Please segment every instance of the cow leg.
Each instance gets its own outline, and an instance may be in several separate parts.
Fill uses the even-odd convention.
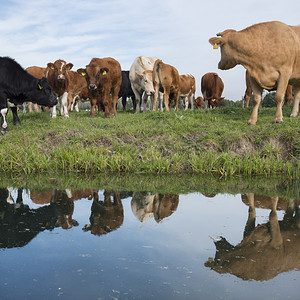
[[[156,86],[154,86],[155,94],[154,92],[153,99],[153,111],[156,111],[156,105],[158,94],[158,87]]]
[[[249,236],[249,235],[255,228],[256,213],[255,209],[254,198],[254,193],[248,193],[244,195],[246,196],[246,197],[249,202],[248,218],[246,224],[244,231],[243,237],[245,238],[245,237]]]
[[[6,117],[8,109],[9,108],[3,108],[3,110],[2,108],[0,112],[1,114],[1,134],[4,135],[7,131],[7,126]]]
[[[63,114],[65,118],[69,118],[68,109],[68,92],[64,92],[61,98],[60,113],[62,116]]]
[[[74,97],[72,97],[72,96],[69,92],[68,95],[67,100],[68,104],[68,108],[67,106],[68,113],[72,110],[73,100],[74,102]]]
[[[298,114],[299,110],[300,94],[300,86],[293,86],[294,92],[294,101],[293,108],[292,112],[290,116],[292,117],[296,117]]]
[[[15,106],[11,107],[11,108],[13,116],[13,124],[16,125],[20,125],[20,121],[17,113],[17,108],[18,107]]]
[[[50,108],[50,117],[55,118],[56,118],[57,114],[56,109],[56,105],[54,105],[54,106]]]
[[[133,86],[132,85],[132,89],[134,93],[135,97],[136,104],[136,108],[135,109],[136,113],[139,113],[140,112],[140,108],[142,92],[141,93]]]
[[[97,103],[97,98],[91,98],[90,101],[91,106],[90,117],[93,118],[95,117],[95,110]]]
[[[178,106],[179,102],[179,95],[180,97],[179,93],[179,92],[173,96],[175,96],[175,110],[178,111],[179,110]]]
[[[170,111],[169,104],[170,89],[168,88],[164,88],[164,97],[163,95],[165,107],[166,111]],[[177,100],[177,110],[178,108],[178,99],[176,96]]]
[[[73,110],[74,108],[76,112],[79,112],[79,103],[78,99],[79,101],[79,96],[78,95],[74,97],[72,106],[73,108]],[[71,109],[72,111],[72,108]]]
[[[278,197],[273,197],[271,198],[272,204],[272,209],[270,213],[269,219],[270,221],[270,225],[271,239],[270,243],[273,247],[277,248],[281,246],[283,242],[282,236],[280,230],[276,209],[278,201]]]
[[[145,91],[142,97],[143,101],[142,100],[143,104],[143,112],[145,113],[147,110],[147,106],[148,96],[146,92]]]
[[[126,104],[127,100],[126,102],[127,98],[126,96],[122,96],[122,101],[123,111],[127,110],[126,109]]]
[[[262,93],[263,89],[258,85],[254,79],[250,78],[252,90],[253,90],[253,96],[254,94],[253,100],[254,104],[253,108],[252,113],[249,120],[248,121],[248,125],[255,125],[257,121],[258,109],[261,101]]]
[[[133,96],[131,96],[132,101],[133,105],[133,109],[136,110],[137,104],[136,99],[134,94]]]

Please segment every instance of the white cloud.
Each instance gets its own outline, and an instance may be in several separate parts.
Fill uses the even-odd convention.
[[[291,0],[286,0],[284,4],[272,1],[208,1],[204,2],[196,0],[135,0],[131,1],[115,0],[74,1],[60,0],[54,1],[42,0],[38,1],[30,0],[26,1],[17,0],[0,4],[2,18],[0,22],[0,55],[14,57],[24,68],[33,65],[45,66],[49,62],[60,58],[73,63],[75,69],[87,65],[92,57],[102,57],[111,56],[119,61],[123,69],[128,69],[135,58],[140,55],[160,57],[164,61],[176,67],[180,73],[191,73],[196,77],[197,85],[196,95],[201,95],[199,86],[202,75],[208,72],[217,72],[225,83],[224,96],[235,101],[242,98],[245,88],[244,69],[239,67],[226,71],[221,71],[216,68],[221,54],[212,49],[208,42],[209,38],[219,32],[229,28],[239,30],[256,23],[264,21],[279,20],[292,25],[300,24],[298,14],[300,6],[299,1]]]

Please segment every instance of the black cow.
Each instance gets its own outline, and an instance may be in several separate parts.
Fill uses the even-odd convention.
[[[118,96],[119,98],[122,97],[122,101],[123,109],[124,111],[126,108],[126,103],[127,97],[131,97],[133,104],[134,111],[136,108],[136,102],[134,93],[132,89],[131,84],[129,77],[129,71],[122,71],[122,82],[120,88],[120,90]]]
[[[52,107],[52,106],[57,104],[57,100],[46,78],[38,79],[31,75],[26,71],[14,60],[8,57],[0,57],[0,102],[1,124],[1,133],[5,134],[7,127],[6,116],[8,108],[7,98],[13,105],[19,105],[30,99],[31,102],[36,103],[40,105]]]

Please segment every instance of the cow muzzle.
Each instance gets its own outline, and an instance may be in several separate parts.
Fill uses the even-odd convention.
[[[97,85],[95,84],[90,84],[89,87],[90,90],[96,90],[97,89]]]
[[[63,74],[59,74],[57,78],[60,82],[61,81],[65,80],[65,76]]]

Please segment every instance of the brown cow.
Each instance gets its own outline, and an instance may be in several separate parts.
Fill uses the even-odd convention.
[[[224,85],[222,79],[215,73],[207,73],[202,77],[201,82],[201,92],[202,92],[205,104],[205,108],[215,107],[219,107],[219,104],[220,100],[224,99],[224,97],[221,97],[224,87]]]
[[[64,60],[59,59],[52,63],[47,63],[47,68],[46,77],[53,90],[54,94],[59,98],[60,108],[60,115],[64,115],[64,117],[69,118],[68,109],[68,93],[69,85],[70,81],[68,72],[73,66],[72,62],[67,64]],[[56,118],[56,106],[53,106],[50,111],[51,118]]]
[[[75,102],[75,98],[77,99],[78,97],[85,100],[88,99],[88,93],[87,84],[85,78],[76,72],[74,71],[69,70],[68,72],[69,78],[68,99],[68,113],[69,111],[70,113],[73,102]],[[73,105],[77,111],[78,111],[78,106]],[[76,103],[77,105],[77,100]]]
[[[242,196],[243,201],[249,202],[249,210],[248,219],[245,227],[243,240],[238,245],[234,246],[227,242],[224,237],[214,241],[217,250],[215,260],[211,259],[204,264],[219,273],[230,273],[245,280],[254,280],[263,281],[271,279],[281,273],[299,269],[300,267],[300,227],[299,202],[291,199],[284,204],[284,200],[282,203],[286,208],[286,212],[282,221],[278,221],[276,210],[278,206],[279,201],[278,197],[267,197],[264,202],[270,202],[264,204],[271,208],[268,223],[255,226],[256,213],[255,212],[255,204],[256,196],[252,192]]]
[[[243,99],[243,107],[249,107],[249,104],[252,93],[252,91],[250,77],[249,73],[246,69],[246,88],[245,93]],[[289,107],[292,103],[293,99],[293,90],[292,85],[288,85],[286,91],[284,99],[283,107],[284,106],[288,105]]]
[[[120,88],[122,80],[121,66],[120,66],[119,62],[112,58],[108,57],[109,58],[93,58],[84,70],[83,68],[76,70],[79,74],[85,77],[90,92],[90,96],[91,108],[90,117],[95,117],[95,112],[96,104],[99,108],[104,106],[105,112],[105,117],[108,118],[110,117],[110,111],[112,106],[113,112],[112,110],[113,115],[117,116],[116,106],[118,99],[118,95]]]
[[[204,99],[200,96],[198,97],[194,100],[194,108],[200,108],[202,109],[204,105]]]
[[[26,68],[26,71],[33,76],[39,79],[46,77],[46,68],[36,66],[33,66]],[[29,112],[31,112],[33,111],[33,107],[36,112],[40,112],[41,111],[40,106],[35,103],[34,105],[32,102],[28,102]]]
[[[258,110],[261,99],[263,89],[271,90],[277,89],[275,100],[277,104],[277,108],[275,116],[275,123],[280,123],[283,121],[282,110],[282,104],[287,86],[289,84],[293,85],[295,96],[293,110],[291,116],[294,117],[298,116],[300,96],[300,26],[289,26],[281,22],[275,21],[256,24],[240,31],[228,30],[217,34],[219,37],[213,37],[209,41],[216,49],[219,45],[221,49],[221,59],[217,68],[224,70],[230,69],[239,64],[244,66],[248,71],[250,75],[251,86],[253,90],[254,98],[254,105],[252,113],[248,122],[249,125],[256,125]]]
[[[186,111],[189,107],[189,105],[193,111],[194,107],[194,103],[195,95],[196,84],[194,76],[188,74],[186,75],[180,75],[179,78],[180,93],[180,97],[183,97],[183,101],[185,109]]]
[[[85,232],[90,230],[92,234],[100,236],[108,233],[119,228],[123,224],[124,216],[123,207],[121,199],[120,192],[116,191],[113,192],[113,199],[112,201],[112,192],[105,190],[104,193],[104,201],[99,201],[98,191],[93,193],[94,200],[91,208],[90,225],[87,224],[83,229]]]
[[[156,111],[156,103],[159,91],[163,92],[163,97],[166,111],[169,111],[169,99],[175,101],[175,108],[178,112],[178,102],[180,94],[180,86],[179,74],[176,68],[170,65],[164,63],[159,59],[155,61],[153,69],[153,85],[155,92],[153,100],[153,110]]]

